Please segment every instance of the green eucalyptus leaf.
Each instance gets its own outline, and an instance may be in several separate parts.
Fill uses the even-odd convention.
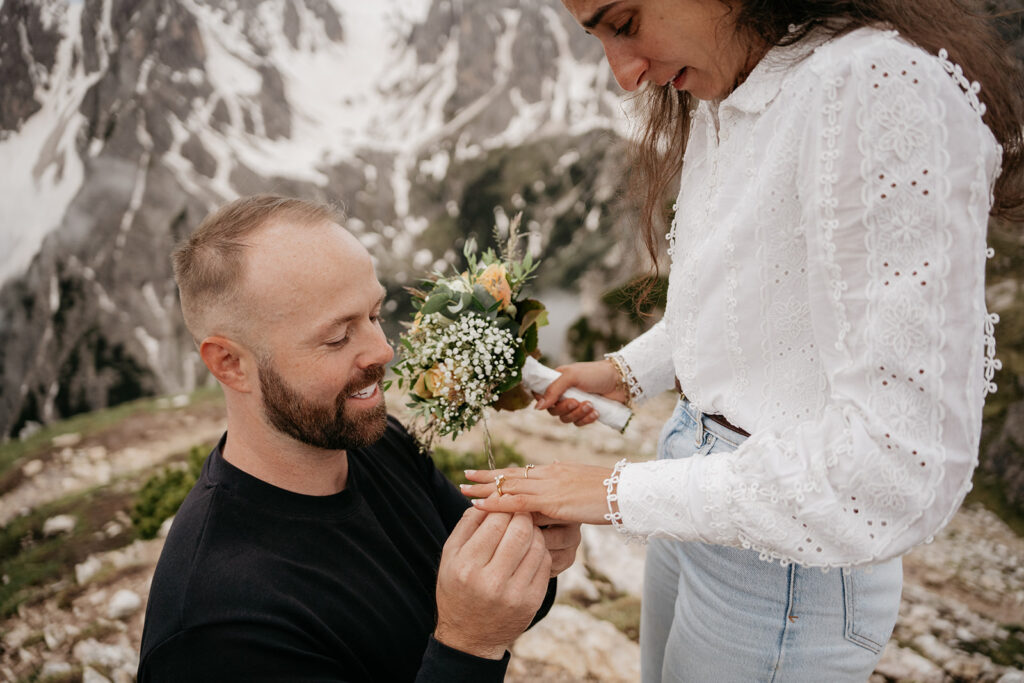
[[[538,333],[536,325],[531,325],[522,336],[524,342],[523,347],[526,353],[531,353],[537,348],[538,342]]]
[[[449,300],[450,294],[446,288],[445,291],[433,294],[427,300],[420,311],[424,315],[436,313],[442,310],[442,309]]]

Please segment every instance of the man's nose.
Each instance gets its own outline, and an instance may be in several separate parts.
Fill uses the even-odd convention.
[[[369,341],[369,345],[361,356],[360,361],[364,367],[368,367],[376,365],[385,365],[393,359],[395,354],[383,330],[379,325],[375,325],[373,338]]]
[[[620,45],[605,45],[605,52],[607,60],[620,87],[627,91],[632,92],[642,85],[650,65],[649,60],[641,57],[627,47]]]

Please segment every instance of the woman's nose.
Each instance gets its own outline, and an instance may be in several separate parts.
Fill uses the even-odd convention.
[[[620,87],[627,91],[632,92],[641,86],[644,81],[650,64],[648,60],[641,57],[633,51],[620,45],[606,45],[605,50],[606,58]]]

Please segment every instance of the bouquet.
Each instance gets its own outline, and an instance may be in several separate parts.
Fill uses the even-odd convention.
[[[468,240],[463,251],[468,269],[447,275],[436,272],[417,288],[409,288],[416,312],[411,325],[401,337],[402,357],[392,370],[399,376],[398,387],[408,386],[415,431],[426,448],[436,435],[456,437],[483,419],[486,408],[514,410],[528,406],[534,400],[531,391],[542,392],[558,373],[537,362],[538,328],[547,324],[547,310],[539,300],[523,297],[523,286],[534,276],[537,266],[528,252],[519,258],[521,213],[510,222],[508,238],[498,254],[491,248],[478,256],[475,240]],[[572,390],[576,398],[593,401],[605,423],[605,413],[618,415],[616,425],[625,428],[621,412],[630,413],[624,406],[609,400]]]

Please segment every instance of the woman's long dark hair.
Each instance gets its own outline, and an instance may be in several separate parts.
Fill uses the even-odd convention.
[[[981,83],[980,100],[987,106],[983,119],[1003,148],[1002,173],[996,184],[992,215],[1019,217],[1024,206],[1024,106],[1021,101],[1024,80],[1006,45],[990,26],[991,17],[956,0],[740,0],[725,3],[734,7],[736,28],[753,45],[768,46],[794,44],[813,31],[823,30],[836,36],[868,25],[898,30],[901,36],[933,54],[945,47],[951,61],[961,66],[967,79]],[[654,263],[657,264],[657,234],[662,233],[667,193],[681,169],[690,122],[690,115],[697,102],[687,93],[649,83],[637,96],[637,104],[643,118],[641,134],[631,145],[635,170],[631,178],[632,195],[640,205],[641,235]]]

